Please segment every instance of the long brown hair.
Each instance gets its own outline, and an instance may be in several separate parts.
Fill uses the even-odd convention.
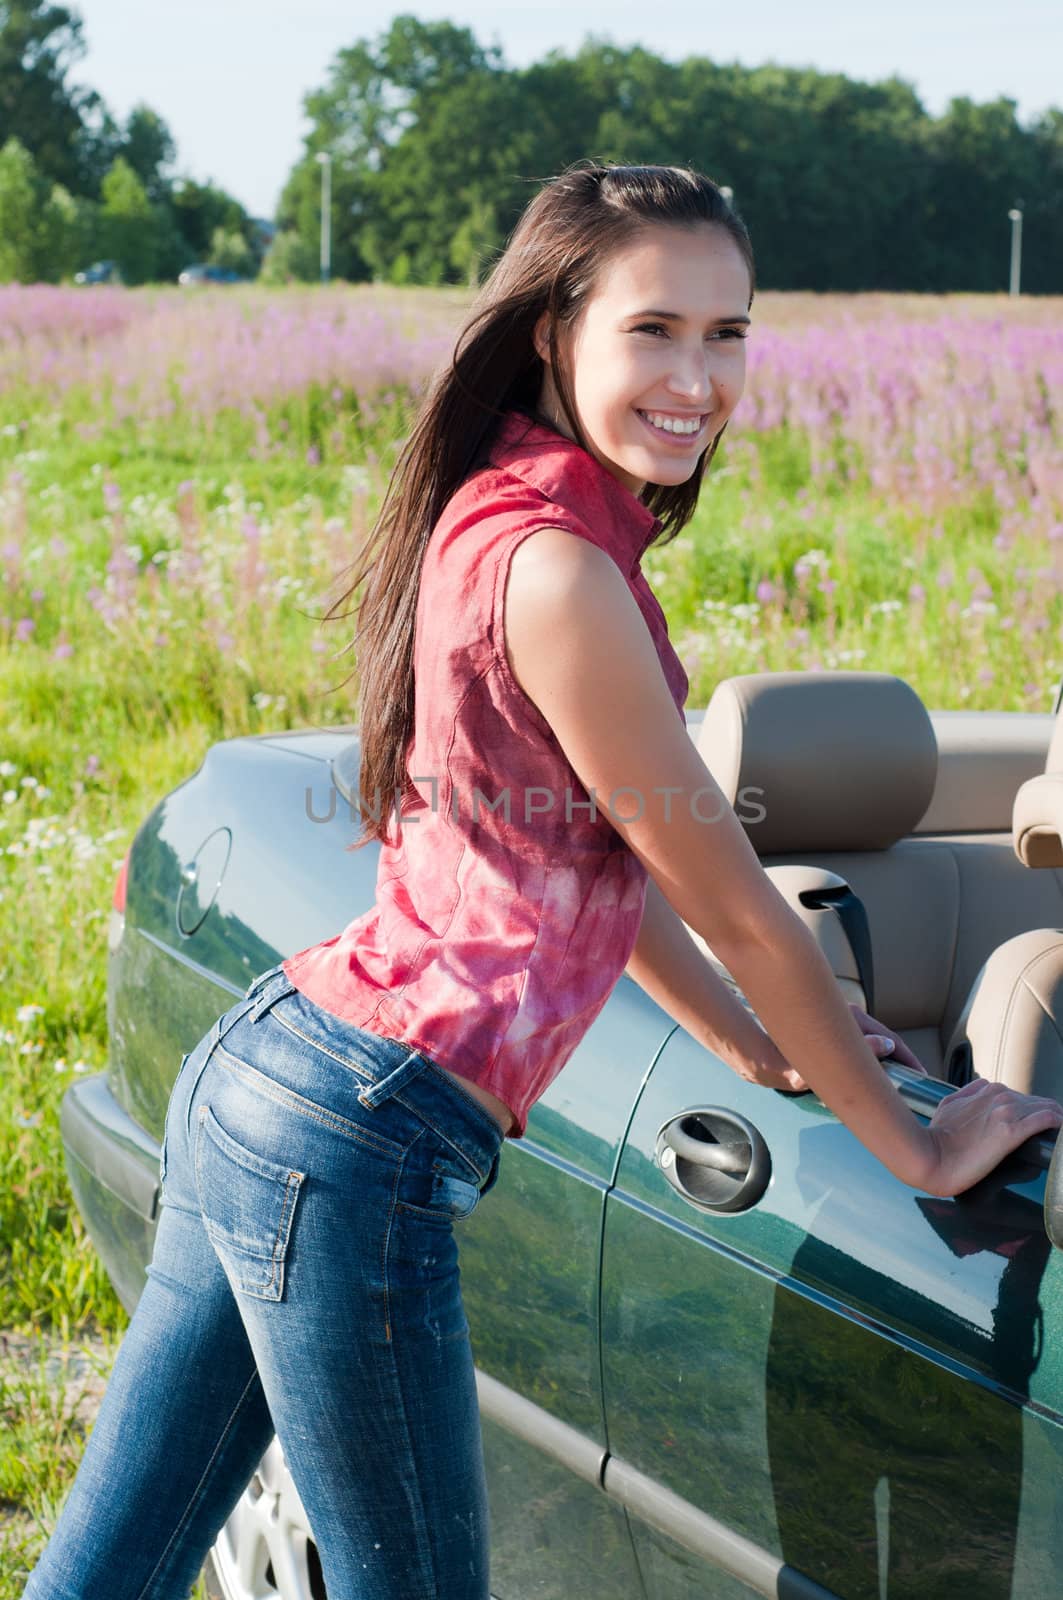
[[[413,647],[421,561],[431,532],[449,498],[486,457],[501,418],[512,409],[553,427],[537,410],[544,365],[533,344],[533,330],[543,311],[548,312],[552,371],[562,408],[576,442],[591,453],[576,415],[571,377],[563,362],[558,335],[576,321],[605,259],[650,224],[717,224],[730,234],[748,265],[751,307],[756,277],[752,249],[745,225],[712,179],[686,167],[628,166],[578,161],[543,186],[525,208],[505,248],[481,288],[459,334],[450,362],[433,377],[392,474],[381,510],[350,568],[355,578],[320,620],[331,620],[367,579],[353,641],[359,654],[360,808],[363,831],[351,850],[375,840],[391,844],[386,825],[394,803],[416,793],[406,773],[406,755],[414,718]],[[645,485],[640,498],[663,523],[659,546],[675,537],[694,513],[704,471],[715,454],[725,423],[683,484]]]

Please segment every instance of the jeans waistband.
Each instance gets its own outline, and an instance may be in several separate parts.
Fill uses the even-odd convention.
[[[243,999],[252,1002],[242,1014],[256,1022],[265,1012],[292,994],[300,995],[297,1031],[325,1049],[366,1082],[357,1096],[362,1105],[372,1110],[391,1097],[419,1116],[468,1160],[480,1178],[481,1194],[496,1182],[504,1135],[498,1122],[442,1068],[405,1042],[370,1032],[333,1015],[302,994],[278,965],[255,977]]]

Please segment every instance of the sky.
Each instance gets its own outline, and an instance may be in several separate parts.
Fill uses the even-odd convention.
[[[1052,0],[895,0],[887,7],[844,0],[759,0],[758,5],[711,5],[708,0],[675,0],[653,7],[588,0],[513,5],[501,0],[415,0],[390,10],[329,0],[88,0],[67,0],[83,19],[87,54],[71,71],[69,80],[96,88],[120,121],[141,101],[163,116],[177,145],[177,170],[183,175],[219,183],[256,216],[270,218],[308,127],[301,108],[304,93],[323,84],[337,50],[386,32],[393,16],[411,12],[423,20],[446,19],[469,28],[482,46],[499,45],[509,67],[525,66],[555,47],[572,54],[589,34],[623,47],[639,44],[669,61],[702,54],[719,63],[812,67],[871,83],[897,74],[912,85],[929,114],[940,114],[954,95],[985,103],[1003,94],[1015,100],[1023,124],[1051,105],[1063,107],[1063,3]]]

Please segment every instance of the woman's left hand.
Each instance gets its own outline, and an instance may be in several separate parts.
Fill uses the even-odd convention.
[[[926,1069],[902,1040],[855,1004],[850,1004],[850,1009],[873,1052],[880,1058],[889,1057],[922,1075],[929,1076]]]

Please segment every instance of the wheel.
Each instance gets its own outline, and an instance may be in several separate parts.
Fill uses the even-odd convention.
[[[204,1567],[205,1584],[213,1600],[327,1600],[320,1564],[307,1518],[275,1435],[244,1493],[222,1529]]]

